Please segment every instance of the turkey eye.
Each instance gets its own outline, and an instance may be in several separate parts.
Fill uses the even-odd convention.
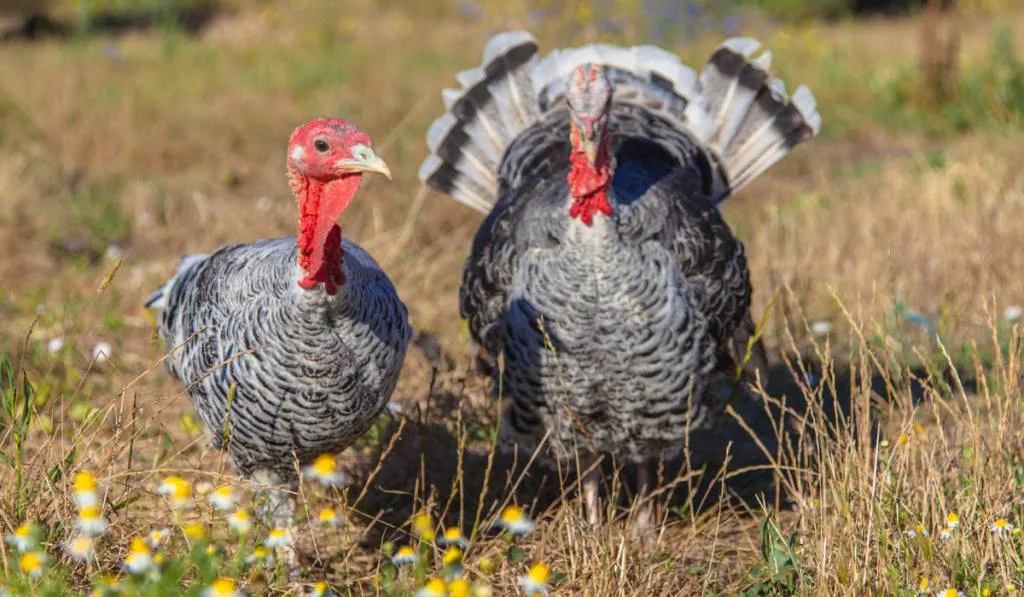
[[[314,142],[314,147],[318,152],[322,153],[326,153],[329,149],[329,145],[326,140],[322,139],[316,139]]]

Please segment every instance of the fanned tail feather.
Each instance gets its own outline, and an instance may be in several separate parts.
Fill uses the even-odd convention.
[[[703,146],[717,163],[720,172],[713,191],[717,202],[747,185],[795,147],[819,133],[821,121],[812,92],[802,85],[789,97],[782,81],[770,76],[771,52],[758,53],[762,44],[750,38],[731,38],[722,43],[713,53],[699,76],[673,53],[648,45],[629,48],[605,44],[592,44],[578,48],[554,50],[538,61],[536,41],[528,32],[499,33],[486,44],[482,65],[456,75],[462,89],[444,89],[442,96],[448,112],[434,122],[426,136],[431,153],[420,167],[420,181],[486,214],[495,203],[498,191],[497,172],[506,146],[544,113],[563,99],[570,72],[583,63],[604,64],[615,89],[615,101],[633,103],[668,120]]]

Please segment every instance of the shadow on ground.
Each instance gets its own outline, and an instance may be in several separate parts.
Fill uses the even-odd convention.
[[[364,538],[365,547],[376,548],[385,540],[403,541],[410,518],[422,504],[424,495],[431,495],[434,513],[442,512],[444,525],[462,526],[467,533],[479,509],[483,522],[491,519],[503,505],[513,500],[536,514],[575,496],[575,475],[571,472],[554,470],[538,463],[526,463],[530,455],[498,450],[492,455],[485,440],[467,441],[463,447],[453,430],[460,406],[473,399],[465,388],[471,386],[465,379],[431,391],[430,414],[408,413],[406,425],[358,508],[380,517]],[[695,433],[689,440],[688,461],[684,455],[663,462],[662,479],[669,481],[689,477],[689,482],[676,483],[669,504],[675,512],[698,513],[722,499],[758,512],[760,498],[772,504],[778,494],[782,508],[792,505],[771,469],[768,455],[779,454],[780,439],[776,429],[783,427],[782,442],[810,441],[809,433],[829,433],[848,424],[854,400],[864,400],[866,380],[851,379],[848,367],[836,362],[834,381],[822,383],[821,367],[806,357],[799,375],[782,363],[770,367],[765,392],[772,399],[766,402],[754,392],[736,385],[724,390],[739,394],[729,402],[738,417],[724,415],[712,430]],[[927,372],[919,368],[895,382],[876,375],[870,381],[873,414],[888,401],[901,400],[916,404],[925,399]],[[629,465],[619,477],[630,486],[620,493],[619,506],[627,506],[636,472]],[[608,490],[616,466],[606,458],[604,491]],[[800,418],[813,412],[818,419],[813,427],[799,425]],[[448,376],[467,376],[453,371],[438,372],[438,379]],[[475,416],[463,406],[463,418],[469,424]],[[962,371],[960,378],[971,392],[968,373]],[[364,476],[374,467],[368,463]]]

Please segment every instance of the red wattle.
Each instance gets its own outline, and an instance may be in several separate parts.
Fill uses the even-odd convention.
[[[346,283],[342,268],[344,256],[341,239],[341,229],[335,223],[348,206],[358,189],[361,176],[353,175],[326,182],[308,178],[295,171],[290,173],[290,182],[298,200],[299,214],[297,240],[299,265],[307,274],[298,282],[301,288],[309,290],[322,283],[326,292],[331,295],[336,294],[338,286]]]
[[[573,201],[569,211],[570,217],[578,218],[588,226],[592,224],[594,215],[599,212],[611,217],[612,209],[608,199],[608,186],[611,180],[611,168],[608,162],[606,148],[602,147],[599,152],[596,166],[590,164],[584,153],[577,151],[573,151],[570,156],[572,166],[568,177],[568,181]]]

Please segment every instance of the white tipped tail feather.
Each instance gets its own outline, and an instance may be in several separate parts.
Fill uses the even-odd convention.
[[[745,187],[800,143],[816,136],[822,123],[813,94],[802,85],[789,97],[783,82],[770,76],[771,52],[760,52],[761,42],[747,38],[731,38],[722,43],[713,53],[699,76],[674,54],[653,46],[624,47],[602,44],[553,51],[542,59],[537,59],[538,41],[526,31],[496,34],[486,45],[481,66],[457,74],[461,89],[445,89],[442,95],[447,112],[433,123],[426,136],[431,152],[419,170],[420,181],[485,214],[497,200],[499,186],[497,174],[504,151],[512,140],[548,110],[560,105],[570,71],[582,63],[606,65],[615,89],[615,102],[631,102],[667,118],[702,144],[716,160],[725,183],[714,191],[716,202]]]

